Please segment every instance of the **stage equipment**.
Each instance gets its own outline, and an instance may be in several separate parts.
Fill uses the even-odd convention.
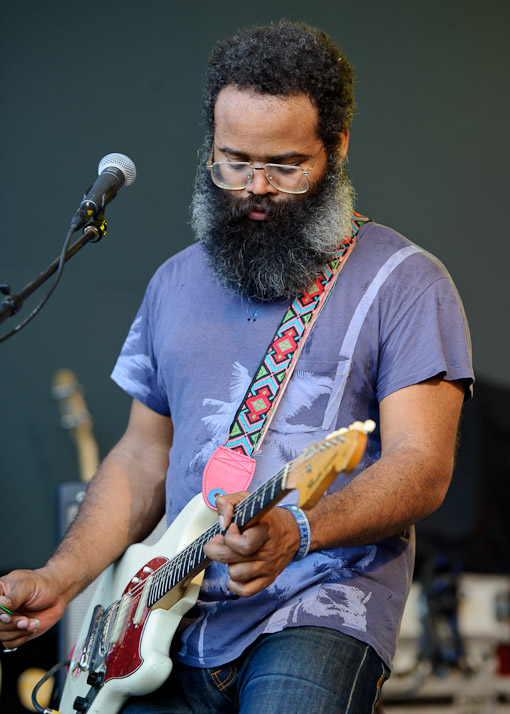
[[[13,294],[7,282],[0,282],[0,293],[5,296],[0,305],[0,325],[8,317],[15,315],[22,307],[25,299],[29,296],[56,272],[55,280],[45,296],[26,318],[13,329],[0,337],[0,342],[4,341],[18,332],[36,316],[54,291],[61,277],[66,262],[88,242],[98,242],[106,233],[107,225],[104,219],[104,208],[116,195],[118,190],[124,186],[129,186],[136,179],[136,170],[133,162],[123,154],[109,154],[103,158],[99,164],[99,177],[85,196],[73,218],[59,257],[52,262],[49,266],[17,294]],[[71,245],[72,236],[80,228],[84,228],[82,236]]]

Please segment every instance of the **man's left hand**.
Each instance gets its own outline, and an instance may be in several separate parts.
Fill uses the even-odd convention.
[[[291,561],[299,549],[299,531],[295,519],[287,509],[273,508],[257,523],[245,529],[241,532],[236,524],[232,522],[234,506],[250,494],[246,492],[219,496],[216,500],[220,525],[226,528],[224,535],[216,535],[204,548],[205,555],[212,560],[227,564],[229,576],[228,586],[231,591],[239,596],[246,597],[254,594],[269,586]]]

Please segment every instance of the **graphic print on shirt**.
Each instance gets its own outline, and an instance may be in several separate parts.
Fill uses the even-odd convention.
[[[122,378],[126,390],[130,394],[143,401],[143,398],[150,395],[151,391],[151,385],[147,383],[147,375],[152,369],[152,364],[149,356],[142,352],[137,352],[144,341],[141,339],[143,318],[140,314],[134,321],[126,339],[122,352],[118,358],[115,370]]]
[[[303,448],[302,434],[306,432],[317,432],[317,427],[307,415],[312,414],[314,405],[320,398],[328,398],[331,393],[334,381],[332,377],[324,375],[318,375],[296,368],[277,410],[263,444],[263,448],[271,443],[277,450],[279,455],[279,467],[298,456]],[[217,410],[213,413],[201,418],[211,436],[191,461],[190,466],[192,470],[205,468],[206,463],[216,448],[226,440],[230,426],[251,382],[252,377],[242,364],[234,362],[229,389],[230,402],[206,397],[203,401],[203,407],[212,407]],[[310,444],[318,439],[315,435],[310,438]]]
[[[214,413],[200,418],[211,436],[203,445],[190,462],[190,468],[192,472],[203,472],[206,464],[216,448],[226,440],[230,426],[235,416],[237,410],[251,382],[251,377],[245,367],[237,361],[232,364],[232,375],[230,380],[229,391],[230,401],[224,401],[212,398],[205,398],[202,403],[204,407],[212,407],[216,409]]]
[[[313,590],[313,596],[304,597],[300,594],[291,599],[268,619],[265,629],[266,633],[287,627],[300,625],[305,617],[308,624],[312,618],[325,618],[330,617],[340,619],[344,625],[355,630],[366,632],[367,628],[367,604],[371,597],[371,592],[366,593],[357,587],[339,583],[320,586]]]

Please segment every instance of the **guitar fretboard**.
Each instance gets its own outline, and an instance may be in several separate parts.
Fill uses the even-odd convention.
[[[173,588],[192,573],[197,572],[205,566],[207,560],[202,547],[215,536],[221,533],[220,525],[216,523],[204,532],[196,539],[159,569],[155,575],[150,590],[147,605],[151,607]],[[288,463],[286,466],[242,501],[234,508],[233,521],[241,529],[267,507],[282,499],[286,494],[285,481],[289,466]]]

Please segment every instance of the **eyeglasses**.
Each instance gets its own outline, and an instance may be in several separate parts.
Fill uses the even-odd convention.
[[[241,190],[247,187],[253,180],[255,170],[263,170],[267,181],[275,188],[280,191],[291,194],[303,194],[309,190],[310,186],[308,177],[323,147],[322,145],[313,159],[311,166],[306,170],[298,166],[284,165],[271,163],[267,163],[261,166],[253,166],[249,162],[227,161],[214,162],[208,161],[207,167],[211,172],[212,181],[220,188],[228,190]]]

